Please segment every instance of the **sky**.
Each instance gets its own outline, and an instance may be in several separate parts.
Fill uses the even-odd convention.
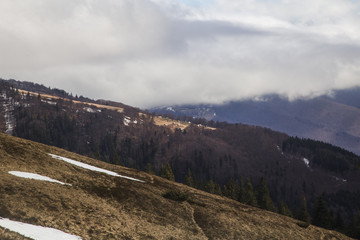
[[[334,90],[360,86],[360,4],[359,0],[201,0],[36,0],[29,1],[14,0],[0,0],[0,33],[0,78],[34,82],[92,98],[114,100],[133,106],[144,108],[163,105],[208,103],[213,104],[258,97],[267,94],[278,94],[288,99],[307,98],[330,93]]]

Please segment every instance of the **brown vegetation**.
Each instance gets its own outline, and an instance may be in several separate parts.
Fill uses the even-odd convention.
[[[88,102],[79,101],[75,100],[69,100],[71,99],[56,96],[47,94],[40,94],[40,97],[43,99],[53,100],[54,99],[56,100],[71,101],[76,104],[81,104],[85,105],[92,106],[102,109],[114,110],[120,112],[120,113],[124,111],[124,109],[120,107],[111,106],[107,105],[100,104]],[[40,93],[31,92],[19,89],[18,90],[21,94],[25,94],[29,93],[32,96],[38,96],[39,94]]]
[[[109,164],[72,153],[56,148],[9,136],[0,133],[0,216],[20,221],[59,229],[80,236],[84,239],[349,239],[339,233],[311,226],[304,228],[298,225],[298,221],[270,212],[251,207],[226,198],[207,193],[139,171]],[[137,182],[83,169],[52,158],[47,153],[52,153],[113,171],[123,175],[134,177],[145,181],[145,183]],[[19,178],[7,173],[14,170],[36,173],[47,176],[73,185],[69,186],[41,181]],[[188,193],[186,201],[176,201],[162,196],[170,190]],[[0,239],[26,239],[2,229],[0,229]]]

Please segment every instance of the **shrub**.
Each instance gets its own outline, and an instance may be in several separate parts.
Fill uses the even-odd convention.
[[[181,202],[186,201],[189,199],[189,193],[185,192],[183,192],[176,190],[171,190],[167,191],[164,195],[163,193],[163,197],[169,199]]]

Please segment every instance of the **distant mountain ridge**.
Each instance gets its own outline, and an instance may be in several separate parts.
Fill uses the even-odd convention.
[[[150,110],[162,114],[170,114],[176,116],[184,116],[184,115],[216,121],[225,121],[231,123],[240,123],[267,127],[294,136],[309,138],[326,142],[336,145],[351,151],[359,155],[360,153],[360,87],[335,91],[331,96],[321,96],[317,98],[289,101],[278,96],[265,96],[257,100],[248,100],[232,102],[222,105],[197,105],[169,106],[154,108]]]

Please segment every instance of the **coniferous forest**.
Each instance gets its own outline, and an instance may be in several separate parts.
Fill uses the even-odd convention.
[[[222,195],[240,202],[296,218],[304,222],[304,226],[310,223],[329,229],[333,229],[346,233],[350,236],[360,238],[360,157],[343,149],[322,142],[292,137],[266,128],[221,122],[208,122],[203,119],[193,119],[184,117],[180,120],[192,121],[186,128],[176,127],[176,119],[174,128],[155,123],[159,119],[167,119],[165,115],[161,117],[121,104],[122,112],[83,103],[89,100],[57,90],[42,88],[45,92],[35,94],[28,92],[20,92],[7,82],[2,81],[2,90],[6,97],[1,101],[13,103],[14,108],[13,113],[15,124],[12,135],[59,147],[107,162],[141,170],[215,194]],[[45,94],[55,95],[62,98],[53,99],[43,96]],[[111,106],[111,102],[102,101],[101,104]],[[31,85],[34,92],[39,86]],[[101,103],[91,100],[94,103]]]

